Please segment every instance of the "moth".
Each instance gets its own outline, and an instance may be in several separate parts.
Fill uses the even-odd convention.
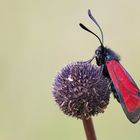
[[[138,87],[135,82],[130,75],[120,63],[120,57],[112,50],[111,49],[104,46],[103,32],[101,28],[98,23],[92,15],[90,10],[88,10],[88,15],[92,21],[96,24],[99,29],[101,33],[101,38],[96,34],[90,30],[85,26],[81,23],[78,25],[82,26],[80,27],[94,35],[99,41],[100,42],[100,46],[95,50],[95,54],[92,59],[91,59],[87,62],[91,62],[94,58],[96,60],[96,64],[101,67],[102,71],[102,74],[110,79],[110,84],[109,86],[114,95],[114,96],[121,105],[125,114],[129,121],[133,122],[131,123],[137,123],[140,118],[140,91]]]

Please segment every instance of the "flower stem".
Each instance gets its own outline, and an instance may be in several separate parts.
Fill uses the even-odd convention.
[[[94,125],[93,125],[91,117],[88,119],[82,119],[84,128],[86,134],[87,140],[97,140],[96,137],[95,130],[94,129]]]

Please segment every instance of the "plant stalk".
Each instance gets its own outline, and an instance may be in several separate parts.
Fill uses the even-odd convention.
[[[91,117],[88,119],[82,119],[84,128],[86,135],[87,140],[97,140],[96,137],[96,133],[95,132],[93,123]]]

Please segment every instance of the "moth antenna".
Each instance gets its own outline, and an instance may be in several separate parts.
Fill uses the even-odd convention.
[[[103,45],[103,44],[101,40],[98,35],[93,32],[86,27],[86,26],[81,23],[79,24],[81,28],[89,32],[95,36],[96,36],[99,41],[101,45],[102,47]]]
[[[88,14],[91,20],[96,24],[100,31],[102,40],[101,41],[103,45],[104,43],[104,39],[103,32],[101,28],[96,20],[93,16],[90,9],[88,9]]]

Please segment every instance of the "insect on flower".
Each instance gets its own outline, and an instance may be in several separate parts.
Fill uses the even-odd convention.
[[[121,105],[127,117],[132,123],[136,123],[140,118],[140,91],[136,84],[132,78],[125,69],[120,63],[120,59],[118,55],[115,52],[108,48],[104,46],[104,42],[103,33],[101,28],[95,19],[92,15],[90,10],[88,10],[88,15],[92,21],[96,24],[99,29],[101,33],[101,38],[96,34],[90,30],[81,23],[79,25],[85,30],[96,36],[100,43],[100,45],[95,52],[95,55],[88,61],[91,62],[95,57],[97,65],[101,67],[102,71],[102,74],[110,79],[110,88],[114,95],[114,96]]]

